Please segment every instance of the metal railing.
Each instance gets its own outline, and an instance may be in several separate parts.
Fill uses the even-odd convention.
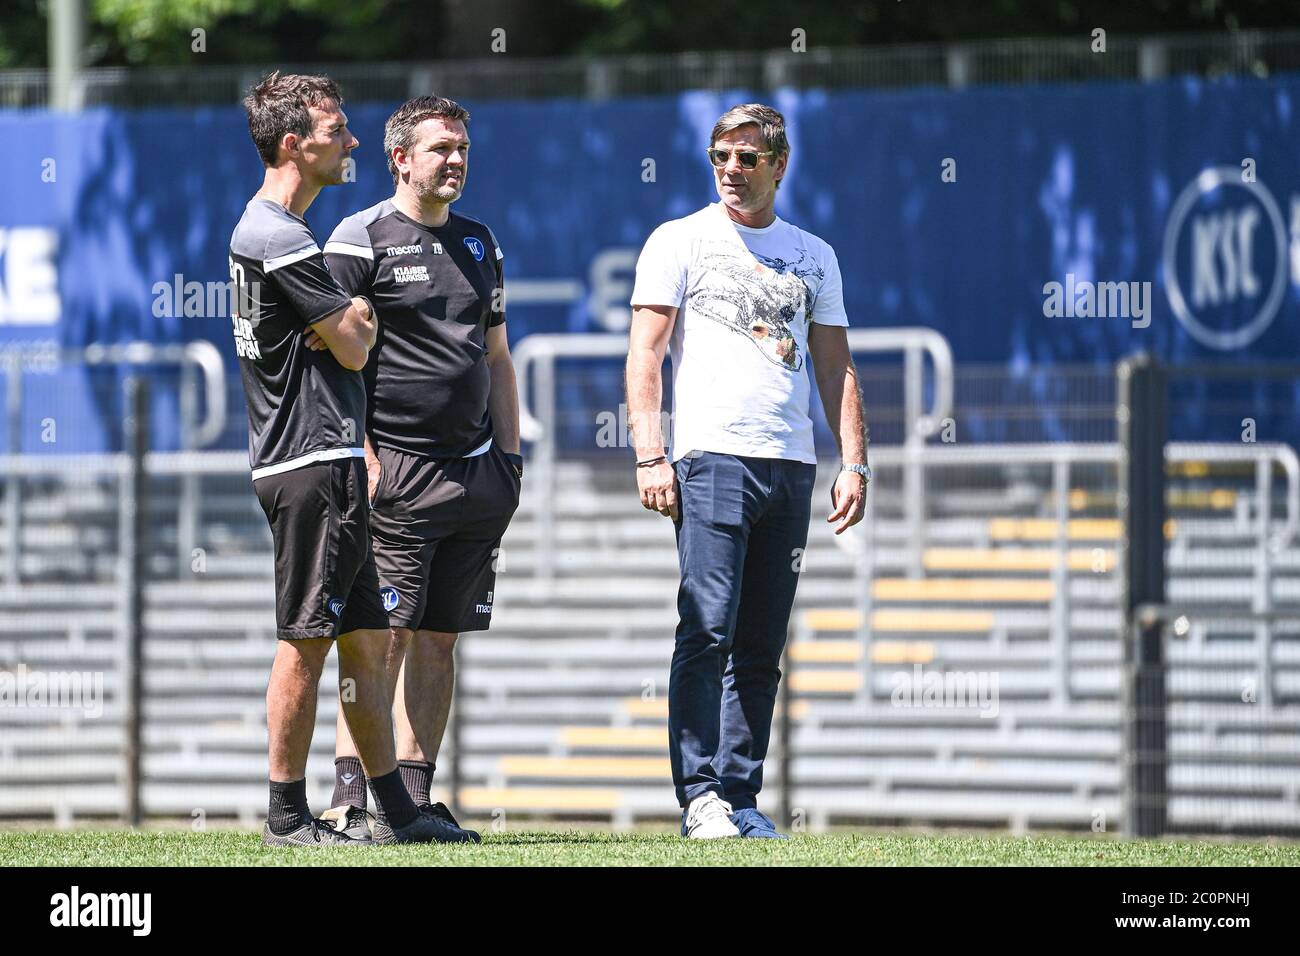
[[[555,366],[558,359],[609,358],[627,355],[629,336],[620,334],[543,333],[524,337],[512,350],[520,401],[520,436],[534,445],[530,472],[537,476],[530,481],[540,488],[538,547],[544,554],[553,554],[557,443]],[[919,538],[924,528],[924,477],[920,452],[928,438],[937,434],[952,412],[954,374],[952,352],[946,339],[935,330],[923,327],[851,328],[846,331],[851,353],[903,353],[904,361],[905,448],[912,450],[905,471],[905,499],[909,524]],[[934,368],[934,397],[930,409],[924,407],[924,360],[928,356]],[[552,571],[549,561],[540,565],[547,579]]]
[[[1168,76],[1268,75],[1300,70],[1300,31],[1253,31],[1145,36],[1108,35],[1105,52],[1093,52],[1090,31],[1081,30],[1077,37],[995,39],[952,44],[909,44],[857,47],[814,47],[800,54],[787,49],[760,51],[721,50],[586,57],[521,58],[503,56],[418,62],[255,64],[143,68],[91,67],[80,73],[74,99],[83,106],[233,105],[272,67],[295,72],[327,72],[340,83],[349,101],[399,101],[441,89],[463,100],[574,97],[596,100],[627,96],[665,95],[695,89],[771,91],[782,88],[857,88],[923,86],[958,88],[975,85],[1078,82],[1093,80],[1150,80]],[[43,108],[50,104],[50,75],[42,69],[0,70],[0,108]]]
[[[1049,466],[1052,470],[1051,497],[1056,533],[1052,543],[1050,631],[1054,677],[1053,705],[1061,710],[1071,703],[1070,660],[1068,645],[1070,615],[1069,566],[1072,470],[1081,465],[1119,466],[1122,451],[1118,444],[1055,443],[1031,445],[937,445],[872,447],[870,457],[877,476],[891,469],[922,471],[920,486],[925,489],[925,472],[993,464]],[[1170,443],[1165,446],[1165,463],[1204,462],[1214,464],[1249,462],[1255,465],[1256,487],[1255,544],[1252,610],[1259,615],[1274,611],[1271,585],[1277,556],[1295,542],[1300,526],[1300,457],[1288,444]],[[856,553],[854,580],[859,639],[865,649],[870,641],[875,552],[876,494],[868,494],[863,522],[849,533],[856,537],[842,545]],[[1285,520],[1280,529],[1272,529],[1274,465],[1281,469],[1286,479]],[[871,656],[863,652],[860,703],[871,706]],[[909,534],[909,567],[922,568],[925,539]],[[1262,660],[1271,661],[1271,633],[1265,627],[1259,634]],[[924,512],[928,504],[923,497],[920,508]],[[1264,681],[1270,680],[1266,664]]]
[[[81,348],[64,349],[22,345],[6,349],[3,355],[7,385],[6,404],[11,451],[20,433],[24,375],[33,368],[45,373],[67,366],[131,366],[165,364],[180,366],[183,383],[180,396],[183,447],[194,450],[206,447],[219,437],[226,424],[226,375],[221,353],[212,343],[205,340],[195,340],[184,344],[157,344],[140,341],[109,345],[95,344]],[[206,413],[199,419],[200,400]],[[195,375],[201,376],[202,382],[194,380]]]
[[[175,365],[180,367],[179,407],[181,444],[185,450],[199,450],[219,439],[226,425],[227,411],[226,372],[220,351],[209,341],[196,340],[183,344],[156,344],[138,341],[111,345],[94,344],[77,350],[20,345],[4,352],[8,449],[11,456],[20,456],[25,375],[32,367],[48,373],[65,366],[132,367],[155,365]],[[21,542],[22,506],[21,469],[6,469],[5,517],[7,541],[5,580],[15,586],[21,579]],[[198,487],[195,478],[187,475],[182,481],[182,504],[177,549],[184,560],[195,546]]]
[[[1247,630],[1255,644],[1254,669],[1259,681],[1242,685],[1239,703],[1257,715],[1260,727],[1285,716],[1286,709],[1276,707],[1274,635],[1278,625],[1286,624],[1292,632],[1300,622],[1300,610],[1274,610],[1270,608],[1262,611],[1218,610],[1198,605],[1138,604],[1125,639],[1135,649],[1147,630],[1155,642],[1154,662],[1144,661],[1142,653],[1126,655],[1124,681],[1133,685],[1123,704],[1129,722],[1121,806],[1127,834],[1136,836],[1161,835],[1170,828],[1171,775],[1181,763],[1212,753],[1213,733],[1206,733],[1207,741],[1172,754],[1169,749],[1171,707],[1166,696],[1168,683],[1178,668],[1170,660],[1169,649],[1176,641],[1204,651],[1204,635],[1211,625],[1219,633]],[[1260,822],[1246,814],[1236,820],[1230,810],[1219,826],[1229,829],[1241,826],[1258,830]]]

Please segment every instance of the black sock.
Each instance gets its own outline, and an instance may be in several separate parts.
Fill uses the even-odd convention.
[[[404,760],[398,762],[398,770],[404,785],[416,807],[430,803],[430,788],[435,766],[429,762]]]
[[[403,827],[410,823],[418,816],[418,812],[403,784],[399,771],[395,769],[389,773],[369,780],[370,789],[375,801],[375,812],[378,819],[386,821],[390,826]]]
[[[366,779],[362,765],[358,757],[340,757],[335,760],[336,780],[331,807],[351,806],[365,809],[367,805]]]
[[[310,819],[310,812],[306,796],[306,778],[291,782],[269,781],[270,791],[268,822],[271,831],[278,835],[285,835],[297,829]]]

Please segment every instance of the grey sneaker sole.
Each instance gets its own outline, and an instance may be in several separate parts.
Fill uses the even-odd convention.
[[[262,841],[264,845],[277,847],[296,846],[315,848],[334,846],[362,846],[371,845],[371,840],[364,841],[350,838],[334,831],[326,826],[316,826],[304,825],[289,833],[282,835],[273,833],[267,824],[263,826]]]
[[[340,832],[354,840],[368,842],[373,842],[373,834],[368,822],[369,821],[363,820],[355,825],[347,828]]]

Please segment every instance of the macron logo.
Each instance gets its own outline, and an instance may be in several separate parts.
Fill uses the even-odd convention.
[[[58,893],[51,897],[50,925],[57,927],[131,927],[135,936],[149,936],[151,929],[151,893],[81,893],[78,886],[73,885],[69,893]]]
[[[417,243],[412,245],[396,246],[386,247],[386,256],[417,255],[422,254],[422,245]]]

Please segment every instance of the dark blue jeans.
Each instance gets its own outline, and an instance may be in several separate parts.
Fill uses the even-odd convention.
[[[676,528],[681,576],[678,598],[679,621],[669,683],[670,753],[677,798],[682,807],[707,791],[716,792],[738,809],[756,806],[780,673],[779,665],[807,538],[816,465],[787,460],[743,457],[708,452],[676,462],[680,512]]]

